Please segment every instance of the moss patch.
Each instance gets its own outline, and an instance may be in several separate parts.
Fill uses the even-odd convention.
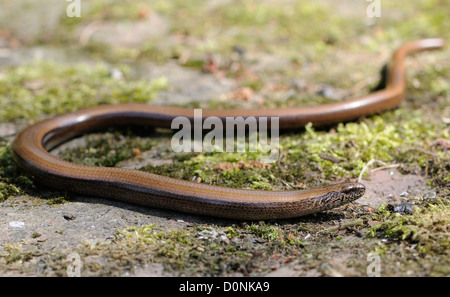
[[[136,80],[116,79],[111,73],[112,69],[102,65],[91,67],[80,64],[75,66],[67,65],[58,65],[52,62],[38,61],[31,64],[4,70],[0,78],[0,121],[11,121],[19,118],[36,119],[42,114],[58,114],[76,110],[86,107],[109,103],[147,102],[152,100],[158,91],[168,87],[167,81],[163,78],[150,82],[143,80]],[[126,74],[129,69],[123,68],[114,70]]]

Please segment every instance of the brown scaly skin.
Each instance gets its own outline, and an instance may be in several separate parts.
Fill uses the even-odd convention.
[[[59,116],[39,122],[23,130],[16,138],[12,145],[14,161],[37,181],[57,189],[113,199],[150,207],[169,209],[196,214],[246,220],[274,219],[296,217],[326,210],[340,206],[360,198],[365,193],[365,187],[358,183],[344,183],[312,189],[291,191],[268,191],[237,189],[194,183],[131,169],[99,167],[80,165],[64,161],[48,153],[50,149],[77,135],[91,131],[119,125],[144,125],[158,127],[170,127],[172,120],[178,116],[185,116],[193,122],[194,112],[190,109],[139,104],[123,104],[119,105],[103,105]],[[405,97],[405,73],[404,60],[406,56],[421,51],[441,48],[445,45],[443,39],[424,39],[405,44],[396,51],[391,61],[385,89],[361,97],[340,102],[310,107],[238,110],[204,110],[202,114],[203,118],[214,116],[225,121],[226,117],[279,117],[279,127],[282,129],[302,127],[311,121],[314,126],[327,125],[354,120],[366,115],[376,113],[396,107]]]

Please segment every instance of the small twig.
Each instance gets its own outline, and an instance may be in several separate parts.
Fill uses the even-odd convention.
[[[278,167],[279,167],[282,172],[286,172],[286,169],[282,167],[281,162],[282,157],[284,156],[283,153],[282,149],[280,147],[279,150],[279,154],[277,162]]]
[[[380,167],[370,170],[370,172],[375,172],[375,171],[387,169],[392,168],[396,168],[400,166],[402,164],[390,164],[392,165],[388,165]]]
[[[443,138],[439,138],[431,142],[431,146],[442,146],[442,147],[444,151],[445,152],[450,149],[450,140],[448,140]]]
[[[447,106],[444,110],[444,112],[442,117],[442,121],[446,124],[450,124],[450,106]]]
[[[367,89],[373,82],[366,80],[362,80],[353,87],[347,92],[347,96],[351,96],[360,91],[364,89]]]
[[[287,186],[288,189],[292,189],[292,186],[283,180],[281,180],[282,183],[286,186]]]
[[[360,173],[358,178],[358,182],[361,182],[363,174],[364,174],[373,163],[378,163],[384,166],[389,166],[389,165],[380,160],[372,159],[365,165]]]
[[[356,220],[340,224],[331,227],[323,230],[318,233],[334,231],[342,229],[347,227],[358,226],[363,225],[364,221],[363,219],[356,219]]]
[[[87,45],[88,42],[90,38],[99,28],[102,23],[101,21],[93,21],[83,28],[79,38],[79,43],[83,45],[83,46]]]
[[[14,132],[12,133],[11,133],[0,135],[0,139],[5,140],[6,140],[6,138],[15,136],[15,134],[16,136],[18,132]]]
[[[419,151],[419,152],[433,156],[438,156],[438,154],[433,152],[428,151],[419,147],[412,147],[405,150],[406,151]]]
[[[322,160],[327,160],[333,163],[339,163],[341,160],[339,158],[323,153],[319,153],[320,158],[324,159]]]

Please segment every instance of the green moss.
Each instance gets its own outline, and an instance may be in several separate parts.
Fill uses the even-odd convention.
[[[55,197],[51,197],[47,199],[47,204],[52,205],[58,205],[68,203],[70,200],[70,198],[68,194],[63,195],[59,195],[57,193]]]
[[[248,275],[255,260],[274,265],[280,261],[288,261],[291,256],[299,254],[298,249],[306,245],[300,241],[300,236],[304,236],[299,225],[284,226],[275,224],[260,223],[248,225],[244,224],[219,226],[213,225],[199,225],[181,229],[167,229],[158,224],[138,226],[132,226],[118,231],[111,242],[84,243],[73,251],[79,254],[83,262],[82,275],[91,275],[100,273],[104,275],[122,275],[127,272],[131,272],[137,267],[155,262],[162,263],[167,271],[180,275],[179,271],[183,271],[182,275],[206,275],[213,276],[236,272]],[[5,265],[24,268],[33,264],[29,261],[39,254],[31,249],[25,248],[21,245],[3,245],[4,253],[0,252],[0,266]],[[47,263],[53,267],[52,273],[59,275],[65,275],[66,260],[64,256],[54,253],[47,255]],[[270,269],[266,266],[255,275]],[[40,234],[36,233],[31,237],[38,238]]]
[[[272,241],[274,241],[278,240],[281,236],[281,232],[277,226],[275,225],[267,225],[263,222],[262,222],[258,224],[253,223],[247,227],[247,231],[254,233],[259,237]]]
[[[227,234],[228,238],[232,238],[239,235],[239,234],[234,228],[230,226],[225,229],[225,233]]]
[[[338,176],[356,177],[370,160],[379,160],[388,163],[404,162],[409,164],[413,163],[421,167],[431,159],[430,155],[425,152],[430,149],[422,139],[446,138],[448,132],[441,128],[443,123],[428,121],[424,121],[426,115],[420,110],[409,112],[402,110],[391,111],[379,116],[374,116],[359,123],[339,124],[333,132],[323,131],[315,131],[311,125],[306,126],[306,133],[299,137],[291,137],[282,143],[284,149],[289,152],[286,163],[291,164],[297,164],[296,160],[303,160],[310,162],[310,166],[318,168],[325,177]],[[321,156],[322,152],[338,159],[340,162],[334,163]],[[444,160],[448,158],[444,152],[438,151],[436,156]],[[419,154],[411,152],[418,149]],[[420,153],[421,149],[426,153]]]
[[[19,118],[30,119],[36,119],[43,114],[57,114],[76,110],[86,107],[109,103],[147,102],[153,99],[157,92],[167,87],[167,82],[163,77],[150,82],[143,80],[115,79],[110,73],[111,69],[101,64],[91,67],[82,64],[72,65],[60,65],[52,62],[38,61],[30,64],[3,70],[0,79],[0,122],[15,120]],[[122,67],[121,71],[127,76],[128,69]]]
[[[123,160],[135,158],[139,158],[141,153],[152,148],[157,141],[156,139],[139,137],[130,130],[124,129],[113,131],[100,134],[90,135],[86,137],[86,143],[80,147],[70,148],[65,150],[60,153],[60,157],[68,161],[85,165],[112,167]]]
[[[76,29],[89,23],[114,21],[127,22],[137,21],[156,13],[169,20],[170,32],[189,37],[192,42],[174,42],[167,46],[163,38],[155,37],[148,42],[130,52],[130,50],[118,45],[112,48],[108,46],[85,47],[86,53],[100,54],[111,61],[118,61],[126,51],[126,58],[165,61],[173,57],[178,57],[183,53],[189,52],[189,58],[185,64],[192,65],[197,61],[203,61],[206,53],[228,54],[234,45],[240,45],[250,49],[255,49],[297,57],[298,51],[307,52],[306,57],[319,56],[332,50],[329,45],[359,33],[363,24],[360,20],[329,13],[323,4],[312,2],[306,3],[299,1],[286,5],[271,1],[232,1],[228,3],[212,4],[202,0],[186,1],[166,1],[160,0],[149,3],[145,1],[124,1],[110,0],[108,1],[94,1],[84,8],[83,18],[61,18],[61,24],[55,31],[39,38],[37,42],[47,42],[50,38],[53,43],[74,44],[79,37]],[[331,21],[336,26],[328,26]],[[360,26],[352,25],[356,21]],[[222,34],[216,34],[220,30]]]
[[[445,12],[450,8],[450,6],[448,2],[440,0],[429,0],[425,1],[418,1],[414,7],[407,7],[403,6],[398,3],[390,2],[382,5],[388,10],[400,10],[409,16],[402,19],[401,23],[397,20],[389,18],[382,23],[386,31],[379,36],[392,40],[397,38],[402,35],[404,39],[413,39],[418,37],[416,36],[428,36],[430,37],[441,36],[448,39],[450,33],[446,29],[450,24]]]
[[[274,251],[280,252],[284,249],[287,254],[298,254],[297,248],[305,246],[299,239],[300,234],[294,225],[290,229],[283,226],[266,224],[262,222],[258,224],[225,226],[221,227],[212,225],[206,226],[196,226],[182,230],[175,229],[169,230],[162,229],[156,224],[137,227],[133,226],[118,231],[112,243],[101,243],[94,245],[87,245],[78,252],[87,254],[83,257],[92,254],[100,254],[108,258],[109,266],[122,259],[128,259],[131,266],[135,262],[147,263],[154,262],[162,262],[167,270],[175,272],[181,268],[187,275],[216,275],[236,271],[247,274],[247,265],[256,258],[261,259],[271,259]],[[258,247],[255,251],[254,240],[259,242]],[[269,244],[260,244],[265,240]]]
[[[367,233],[369,237],[376,237],[397,239],[403,241],[414,243],[418,246],[416,250],[422,253],[439,253],[446,252],[450,245],[450,238],[448,228],[450,221],[450,206],[447,199],[430,202],[426,202],[414,207],[414,212],[411,214],[404,214],[392,212],[383,207],[379,210],[379,216],[376,218],[381,222],[368,229]]]
[[[35,232],[30,236],[33,238],[38,238],[42,236],[43,235],[37,232]]]
[[[9,265],[14,264],[16,264],[13,266],[17,266],[17,264],[21,262],[25,262],[31,259],[38,254],[36,251],[32,251],[24,249],[22,245],[18,243],[16,244],[3,244],[2,246],[3,248],[6,253],[4,254],[0,254],[0,260],[4,261],[4,263]]]
[[[220,262],[229,257],[228,253],[229,251],[226,245],[217,235],[215,228],[209,228],[209,233],[205,233],[205,228],[185,230],[158,230],[156,225],[148,225],[150,226],[132,227],[120,231],[119,230],[112,244],[101,244],[94,246],[87,246],[85,251],[89,254],[95,251],[107,256],[107,250],[111,249],[117,251],[109,257],[109,262],[119,261],[120,259],[127,258],[131,261],[142,261],[146,263],[157,261],[155,262],[163,262],[167,269],[182,269],[192,275],[206,271],[211,275],[216,274],[220,269]],[[232,257],[237,257],[241,259],[244,256],[238,255]],[[216,253],[221,251],[221,255]],[[225,254],[223,252],[228,250]]]
[[[11,196],[16,196],[22,194],[24,190],[29,190],[33,188],[33,184],[32,180],[21,172],[18,168],[14,162],[12,158],[10,146],[8,144],[4,146],[0,146],[0,202],[2,202]]]

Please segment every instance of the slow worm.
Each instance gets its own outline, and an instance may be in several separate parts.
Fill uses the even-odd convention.
[[[67,140],[83,133],[104,129],[113,125],[145,125],[157,127],[170,127],[172,119],[178,116],[184,116],[193,121],[193,109],[138,104],[122,104],[120,105],[102,105],[59,116],[42,121],[28,127],[19,133],[13,143],[12,148],[14,160],[25,172],[39,182],[56,189],[113,199],[150,207],[168,209],[195,214],[246,220],[274,219],[295,217],[331,209],[360,198],[365,193],[365,187],[359,183],[343,183],[311,189],[287,191],[272,191],[237,189],[203,184],[171,178],[137,170],[79,165],[62,160],[47,152]],[[318,106],[289,108],[234,110],[203,110],[203,117],[216,116],[223,120],[227,117],[279,117],[279,128],[284,129],[301,127],[310,122],[315,126],[328,125],[355,120],[363,116],[380,112],[398,106],[405,96],[405,57],[416,52],[444,47],[443,39],[425,39],[404,44],[394,54],[390,62],[385,88],[362,97]]]

